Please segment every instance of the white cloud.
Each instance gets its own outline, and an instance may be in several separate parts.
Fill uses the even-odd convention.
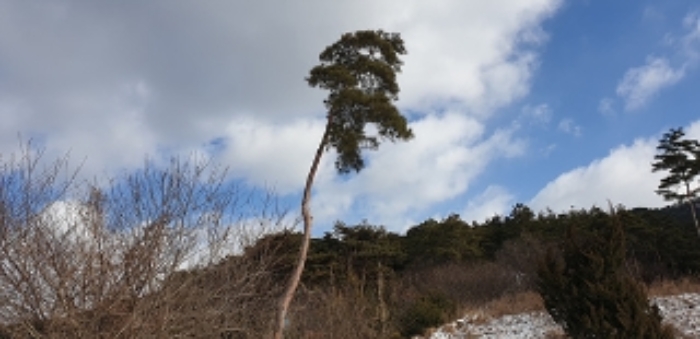
[[[558,127],[559,130],[565,133],[570,134],[574,136],[579,137],[582,135],[582,127],[577,124],[576,123],[572,118],[564,118],[559,122]]]
[[[678,67],[672,67],[669,63],[669,57],[648,56],[645,65],[629,69],[618,84],[616,91],[617,95],[625,101],[625,111],[634,111],[642,108],[660,91],[675,84],[684,78],[688,72],[695,68],[700,60],[700,12],[691,12],[683,19],[684,34],[679,37],[673,34],[665,34],[664,43],[673,48],[675,54],[673,59],[678,61]],[[604,112],[607,108],[601,100],[600,111]]]
[[[543,19],[551,15],[561,1],[538,0],[534,1],[505,2],[492,1],[486,2],[440,1],[428,3],[401,3],[405,19],[395,26],[398,31],[404,32],[409,53],[406,59],[405,74],[402,78],[404,91],[402,102],[408,106],[425,109],[432,107],[437,102],[446,101],[475,113],[485,114],[526,94],[528,90],[528,81],[536,65],[535,55],[529,50],[521,48],[523,44],[542,43],[545,39],[540,24]]]
[[[69,151],[74,156],[72,160],[81,162],[83,175],[103,175],[102,171],[113,172],[122,167],[134,168],[141,165],[147,155],[156,153],[159,143],[148,124],[147,108],[151,95],[147,85],[141,80],[121,85],[115,93],[93,93],[91,97],[78,93],[63,97],[64,105],[76,113],[71,116],[72,122],[62,122],[57,119],[53,122],[54,130],[40,130],[36,131],[41,137],[47,139],[46,148],[49,154],[61,154]],[[102,114],[90,114],[99,110],[104,110]]]
[[[537,63],[537,46],[547,40],[540,24],[560,6],[561,0],[485,1],[440,0],[429,2],[381,1],[277,1],[273,4],[260,2],[101,2],[69,0],[60,2],[0,2],[0,117],[6,118],[0,128],[0,150],[15,147],[17,132],[39,137],[53,154],[70,151],[75,159],[87,158],[85,170],[93,174],[139,166],[145,154],[200,152],[213,140],[220,141],[222,160],[232,167],[232,173],[254,184],[272,185],[285,194],[300,190],[321,134],[324,92],[309,89],[303,79],[317,60],[319,52],[346,31],[380,28],[401,33],[409,50],[399,82],[402,88],[399,106],[414,113],[416,139],[405,145],[386,145],[368,159],[368,168],[357,177],[339,179],[332,172],[332,154],[326,155],[319,181],[317,202],[329,218],[343,218],[348,209],[366,204],[370,214],[389,220],[408,210],[440,202],[465,192],[471,182],[493,158],[514,156],[523,152],[522,142],[514,139],[510,130],[488,135],[482,127],[493,111],[527,95]]]
[[[557,144],[550,144],[540,150],[541,154],[545,157],[549,157],[557,148]]]
[[[453,113],[439,117],[430,116],[414,123],[415,139],[407,143],[385,145],[372,157],[370,166],[350,181],[331,176],[330,165],[318,181],[318,193],[314,204],[319,220],[329,221],[353,208],[363,213],[362,217],[382,223],[389,223],[393,220],[404,218],[416,218],[436,204],[458,196],[467,191],[471,183],[495,159],[521,155],[524,151],[523,141],[515,139],[511,130],[497,131],[489,136],[484,136],[484,128],[477,120]]]
[[[687,62],[694,65],[700,58],[700,12],[691,12],[683,20],[684,27],[687,29],[687,33],[680,39],[682,46],[682,50],[688,60]]]
[[[657,207],[663,205],[663,199],[654,193],[662,174],[651,172],[651,164],[655,153],[656,139],[639,139],[629,146],[621,146],[613,149],[607,157],[593,161],[589,165],[577,168],[561,175],[547,185],[530,201],[529,206],[538,211],[550,208],[555,211],[565,211],[571,208],[589,208],[593,206],[606,207],[609,200],[613,205],[622,204],[629,207]]]
[[[522,113],[524,117],[534,124],[547,125],[551,121],[552,115],[552,111],[548,104],[541,104],[533,106],[529,105],[525,105],[522,109]]]
[[[606,116],[611,116],[615,115],[614,103],[615,103],[614,99],[608,98],[604,98],[600,100],[599,104],[598,109],[600,113]]]
[[[685,129],[684,129],[687,138],[696,140],[700,140],[700,120],[699,120],[692,123]]]
[[[645,65],[628,70],[619,84],[616,91],[618,95],[625,100],[625,111],[632,111],[637,110],[643,107],[662,89],[676,83],[684,77],[684,69],[673,69],[665,58],[649,57]]]
[[[226,128],[225,148],[223,152],[223,159],[231,168],[233,175],[240,177],[255,185],[273,186],[279,194],[287,194],[293,192],[303,185],[314,155],[313,151],[318,145],[321,139],[325,122],[320,120],[298,120],[284,124],[276,124],[264,123],[258,120],[243,117],[232,120]]]
[[[548,184],[527,204],[537,211],[549,208],[555,211],[564,211],[574,208],[607,207],[609,202],[615,205],[621,204],[628,207],[659,207],[668,204],[655,192],[664,173],[660,172],[652,173],[651,168],[660,135],[654,137],[637,139],[630,145],[622,145],[614,149],[605,157],[562,174]],[[700,140],[700,120],[696,120],[684,129],[687,138]]]
[[[514,203],[514,196],[508,192],[505,188],[498,186],[490,186],[477,197],[469,202],[464,212],[461,216],[463,220],[472,221],[483,222],[494,216],[498,215],[502,216],[508,214]]]
[[[608,207],[608,201],[615,205],[620,204],[630,207],[660,207],[667,203],[654,192],[664,174],[660,172],[652,173],[651,168],[659,137],[645,138],[635,140],[632,145],[622,145],[612,150],[608,156],[594,161],[588,165],[580,167],[562,174],[548,184],[530,201],[529,205],[536,210],[542,210],[549,208],[555,211],[564,211],[572,208],[588,208],[594,205],[600,207]],[[685,129],[687,138],[700,140],[700,119],[690,125]]]

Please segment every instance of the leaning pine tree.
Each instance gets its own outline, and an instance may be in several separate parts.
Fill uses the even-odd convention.
[[[330,93],[324,102],[327,109],[326,127],[308,174],[301,204],[301,209],[304,226],[304,236],[296,265],[289,280],[287,287],[279,302],[274,338],[283,338],[283,332],[288,310],[302,275],[309,247],[312,223],[312,218],[309,207],[313,182],[322,156],[325,151],[333,149],[337,152],[335,167],[340,174],[347,174],[353,171],[358,172],[364,168],[365,164],[362,155],[362,149],[376,150],[382,140],[394,141],[411,139],[413,134],[405,119],[393,103],[398,99],[399,87],[396,80],[396,74],[400,72],[402,63],[399,56],[407,53],[403,41],[398,33],[390,33],[370,30],[344,34],[339,41],[328,47],[320,54],[321,64],[311,70],[307,81],[310,86],[328,90]],[[372,123],[376,128],[376,134],[368,135],[365,126]]]

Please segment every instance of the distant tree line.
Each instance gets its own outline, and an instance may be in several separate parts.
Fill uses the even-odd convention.
[[[319,293],[329,294],[340,299],[351,298],[353,302],[365,305],[367,332],[380,337],[405,336],[422,333],[427,327],[436,326],[452,319],[458,309],[514,293],[536,289],[537,271],[549,250],[563,243],[573,224],[581,234],[600,234],[600,224],[619,224],[625,239],[624,251],[620,252],[626,270],[634,280],[649,283],[659,280],[696,277],[700,269],[700,239],[696,234],[691,211],[682,205],[656,209],[637,208],[629,210],[620,207],[612,214],[599,208],[572,210],[567,213],[544,212],[536,214],[526,206],[518,203],[507,216],[496,216],[484,222],[467,222],[455,214],[441,220],[430,219],[408,229],[405,234],[390,232],[385,227],[368,224],[350,225],[339,222],[321,237],[312,239],[306,269],[301,277],[305,292],[300,295],[300,306],[295,309],[298,317],[311,311],[307,297]],[[294,249],[302,238],[300,233],[286,232],[266,236],[259,243],[262,248],[270,248],[270,243],[285,244],[273,247]],[[295,256],[291,249],[286,259],[280,259],[273,270],[283,279],[292,268]],[[314,326],[308,323],[296,322],[291,326],[301,333]],[[256,245],[247,249],[249,255],[256,252]]]

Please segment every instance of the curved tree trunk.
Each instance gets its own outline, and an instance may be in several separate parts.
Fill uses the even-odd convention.
[[[274,335],[274,339],[282,339],[288,310],[300,281],[304,268],[310,243],[312,223],[313,219],[311,215],[310,208],[311,192],[314,179],[327,142],[330,124],[330,116],[327,123],[322,139],[317,150],[307,177],[301,204],[301,209],[304,226],[304,238],[301,245],[297,262],[293,272],[288,282],[287,287],[279,302],[278,311]]]

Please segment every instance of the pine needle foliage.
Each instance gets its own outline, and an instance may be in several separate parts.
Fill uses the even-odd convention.
[[[618,217],[614,215],[610,217],[600,211],[594,212],[585,219],[586,225],[569,225],[566,237],[557,248],[548,252],[538,270],[537,288],[543,299],[547,310],[554,320],[562,326],[571,338],[673,338],[672,329],[661,324],[661,317],[656,306],[649,303],[644,286],[625,270],[625,262],[626,252],[623,228]]]
[[[676,201],[679,203],[686,203],[690,206],[691,212],[696,230],[700,237],[700,224],[698,221],[696,209],[694,201],[700,192],[700,186],[697,185],[696,180],[700,173],[700,143],[696,140],[686,138],[685,133],[682,128],[671,129],[662,136],[657,147],[657,153],[654,157],[655,161],[652,165],[652,172],[663,171],[669,172],[661,181],[656,192],[669,201]]]
[[[329,91],[329,95],[324,102],[328,111],[328,132],[324,147],[328,149],[335,149],[338,154],[335,165],[339,173],[346,174],[352,171],[359,172],[365,165],[362,155],[362,149],[377,150],[382,138],[391,141],[412,139],[413,134],[407,123],[406,119],[392,103],[398,99],[399,88],[396,78],[401,71],[402,62],[399,56],[407,53],[404,43],[399,34],[371,30],[344,34],[339,41],[327,47],[319,56],[321,63],[313,68],[306,80],[311,87],[318,87]],[[376,129],[376,135],[367,135],[366,125],[373,124]]]

